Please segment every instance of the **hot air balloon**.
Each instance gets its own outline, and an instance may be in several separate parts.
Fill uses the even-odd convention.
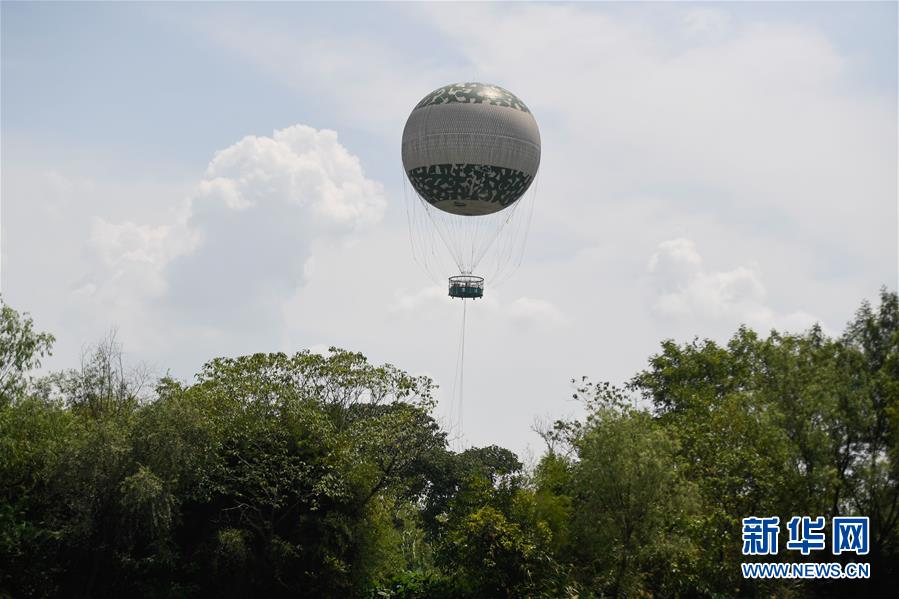
[[[433,227],[450,253],[460,274],[449,278],[449,296],[456,298],[478,298],[483,296],[485,278],[472,274],[510,220],[521,199],[531,186],[538,171],[541,153],[540,136],[535,118],[523,101],[511,92],[496,85],[470,82],[445,85],[426,95],[413,109],[406,123],[402,138],[402,161],[404,171],[427,216],[426,226]]]

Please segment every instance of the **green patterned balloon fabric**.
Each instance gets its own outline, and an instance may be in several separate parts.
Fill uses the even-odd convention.
[[[443,211],[460,216],[477,216],[494,213],[509,207],[522,197],[531,184],[539,166],[540,156],[540,139],[536,121],[524,102],[512,93],[498,86],[479,83],[458,83],[441,87],[429,94],[417,104],[407,121],[402,140],[402,157],[405,171],[413,187],[421,199]]]
[[[451,84],[437,89],[426,96],[415,108],[418,109],[426,106],[457,102],[472,104],[485,103],[493,105],[512,108],[526,112],[530,112],[525,104],[516,96],[507,90],[497,86],[484,84],[476,83],[461,83]]]
[[[459,213],[466,215],[481,210],[495,211],[508,207],[520,198],[530,185],[533,177],[521,171],[481,164],[440,164],[414,168],[408,172],[409,178],[418,195],[436,206],[453,213],[454,209],[467,210]]]

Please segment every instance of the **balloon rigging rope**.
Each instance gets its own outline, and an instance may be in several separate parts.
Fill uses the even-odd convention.
[[[402,180],[403,186],[404,203],[406,212],[407,222],[409,229],[409,236],[410,246],[412,253],[413,260],[421,267],[427,271],[427,265],[418,259],[415,236],[415,228],[413,221],[413,215],[414,207],[411,205],[406,177],[405,169],[403,168]]]
[[[500,247],[497,252],[498,257],[496,262],[495,269],[490,278],[494,286],[502,285],[521,267],[530,231],[536,199],[538,184],[540,177],[539,172],[535,177],[531,187],[523,197],[512,208],[513,212],[506,222],[506,229],[510,232],[500,243]]]

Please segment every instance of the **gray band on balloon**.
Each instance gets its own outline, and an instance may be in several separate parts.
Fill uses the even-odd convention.
[[[409,117],[403,134],[402,153],[404,167],[407,172],[416,168],[437,164],[482,164],[516,170],[533,176],[538,169],[540,157],[540,137],[536,122],[531,113],[512,108],[487,104],[455,103],[430,105],[415,109]]]

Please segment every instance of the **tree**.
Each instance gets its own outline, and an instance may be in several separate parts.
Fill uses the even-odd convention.
[[[445,448],[445,437],[430,416],[432,383],[427,378],[413,377],[389,365],[373,367],[360,355],[335,349],[327,357],[304,351],[291,357],[283,354],[258,354],[235,359],[214,360],[205,367],[196,385],[175,392],[174,400],[196,406],[214,432],[214,459],[203,467],[197,486],[187,494],[196,498],[182,510],[184,521],[206,523],[194,554],[204,569],[203,581],[226,594],[241,595],[252,593],[344,596],[365,587],[368,580],[384,575],[386,563],[394,558],[381,541],[391,530],[395,511],[418,494],[423,486],[416,466],[422,455]]]
[[[455,599],[524,597],[695,596],[889,595],[897,579],[899,559],[899,304],[896,294],[883,290],[878,307],[863,304],[840,337],[831,339],[817,326],[799,335],[773,332],[764,336],[742,327],[725,343],[696,339],[682,345],[669,340],[624,387],[581,379],[575,395],[587,409],[583,419],[559,421],[540,431],[548,449],[532,472],[509,450],[493,445],[452,453],[433,415],[432,381],[333,347],[327,355],[272,353],[211,360],[191,384],[162,377],[151,391],[145,371],[127,368],[113,336],[85,354],[80,367],[32,380],[28,372],[49,349],[50,336],[35,333],[30,320],[4,307],[3,401],[0,405],[0,596],[46,597],[191,596],[354,597]],[[741,576],[741,518],[749,516],[866,515],[871,518],[871,581],[751,581]],[[784,549],[783,536],[777,561],[804,559]]]
[[[779,515],[782,521],[796,515],[869,515],[872,521],[872,567],[883,573],[872,584],[887,584],[896,574],[899,479],[896,475],[895,448],[896,430],[890,413],[896,406],[897,295],[883,290],[878,312],[864,303],[842,337],[829,340],[817,326],[798,336],[773,332],[765,339],[742,327],[724,348],[709,340],[681,345],[664,341],[661,354],[651,357],[649,367],[634,378],[632,384],[654,407],[657,418],[678,440],[689,477],[701,491],[705,524],[697,529],[703,552],[701,576],[711,590],[741,589],[740,593],[770,594],[771,584],[746,583],[739,574],[738,562],[742,559],[733,540],[739,537],[739,519],[748,515]],[[794,555],[782,550],[781,559],[794,559]]]
[[[698,549],[691,541],[691,528],[697,519],[695,489],[684,477],[685,466],[679,458],[677,440],[646,411],[635,408],[626,391],[606,383],[597,385],[583,379],[574,397],[585,401],[588,413],[585,421],[557,422],[552,431],[543,432],[557,451],[548,452],[538,468],[539,494],[549,494],[570,518],[565,543],[558,548],[561,556],[573,564],[575,578],[583,593],[589,596],[626,596],[656,593],[672,595],[696,589],[695,565]]]
[[[511,451],[496,446],[469,449],[459,454],[446,454],[437,475],[432,471],[432,486],[424,508],[425,520],[437,553],[437,561],[453,579],[455,592],[461,597],[559,597],[568,596],[560,566],[550,553],[552,534],[536,505],[534,494],[522,470],[522,464]]]
[[[27,314],[21,315],[0,299],[0,406],[13,401],[25,391],[28,381],[28,371],[40,366],[40,360],[45,356],[50,354],[54,339],[51,334],[35,332],[32,319]]]
[[[36,332],[31,318],[20,314],[0,300],[0,591],[13,585],[13,581],[22,581],[21,592],[29,594],[50,593],[54,587],[50,575],[57,570],[52,563],[52,553],[44,551],[55,531],[44,526],[36,516],[49,507],[45,490],[49,486],[60,456],[65,450],[70,424],[68,416],[59,405],[32,400],[26,393],[30,382],[29,370],[40,366],[41,357],[50,354],[53,336]],[[30,556],[41,556],[32,561]]]
[[[852,408],[858,413],[854,421],[852,454],[847,457],[846,491],[841,509],[867,515],[871,518],[872,538],[871,562],[884,573],[883,580],[899,578],[899,472],[899,428],[896,416],[899,411],[899,296],[883,287],[881,291],[879,308],[876,312],[868,302],[864,302],[848,325],[842,340],[847,349],[844,367],[852,376],[856,401]]]

